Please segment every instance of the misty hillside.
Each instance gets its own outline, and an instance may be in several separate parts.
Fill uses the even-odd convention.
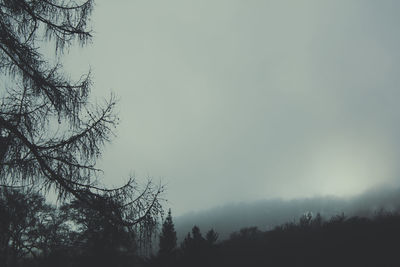
[[[212,228],[219,233],[220,240],[228,238],[231,233],[245,227],[251,227],[255,226],[264,231],[272,229],[276,226],[291,221],[297,221],[305,212],[310,212],[315,214],[319,212],[324,218],[329,218],[335,215],[344,213],[345,216],[371,216],[383,209],[387,211],[391,211],[400,210],[400,189],[379,188],[351,198],[341,198],[332,196],[296,199],[287,201],[286,200],[276,199],[263,200],[251,203],[236,203],[218,207],[200,212],[186,214],[175,218],[178,240],[183,240],[184,236],[196,225],[204,232]]]

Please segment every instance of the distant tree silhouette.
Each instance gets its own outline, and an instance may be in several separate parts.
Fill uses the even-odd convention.
[[[210,229],[206,234],[206,241],[207,241],[209,245],[214,245],[218,239],[218,233],[215,232],[214,229]]]
[[[235,232],[231,234],[230,239],[233,240],[256,240],[260,238],[262,232],[256,227],[248,227],[246,228],[241,228],[239,232]]]
[[[305,213],[300,217],[299,222],[300,227],[304,227],[305,228],[309,226],[310,226],[311,222],[312,222],[313,216],[311,212],[307,212]]]
[[[184,265],[200,266],[205,264],[205,260],[204,256],[206,255],[207,251],[207,244],[205,240],[202,235],[199,227],[195,225],[192,229],[192,231],[188,233],[186,237],[181,244],[182,257]]]
[[[193,241],[192,241],[193,239],[190,232],[188,232],[188,233],[181,244],[180,247],[183,251],[187,250],[191,245]]]
[[[195,225],[192,229],[191,234],[190,231],[182,243],[181,248],[185,251],[192,251],[201,250],[205,243],[205,240],[202,235],[199,227]]]

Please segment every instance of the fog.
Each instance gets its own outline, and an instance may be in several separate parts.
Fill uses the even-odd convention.
[[[98,0],[92,19],[94,30],[93,44],[85,48],[71,49],[65,60],[67,71],[78,77],[90,67],[94,78],[93,95],[98,99],[108,96],[111,90],[119,99],[119,113],[121,120],[113,142],[107,146],[99,165],[103,169],[107,184],[119,185],[132,173],[139,179],[151,177],[167,185],[166,207],[171,207],[174,215],[211,208],[233,202],[251,202],[263,199],[279,198],[287,200],[305,197],[325,196],[350,197],[382,185],[396,185],[399,181],[400,106],[398,105],[400,76],[400,34],[398,30],[400,1],[249,1],[227,0],[112,1]]]

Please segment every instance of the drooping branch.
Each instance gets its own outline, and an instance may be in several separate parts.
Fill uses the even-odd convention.
[[[93,37],[87,23],[94,4],[92,0],[69,4],[61,0],[0,0],[0,75],[4,76],[9,85],[0,97],[0,184],[7,186],[22,186],[30,184],[47,190],[51,188],[55,189],[60,200],[79,200],[106,216],[114,222],[129,227],[154,227],[157,217],[162,212],[160,197],[164,188],[149,181],[141,191],[135,179],[131,178],[123,185],[117,188],[109,188],[100,183],[99,176],[102,172],[96,165],[96,160],[101,156],[102,148],[114,136],[113,129],[119,123],[114,111],[116,102],[113,97],[103,105],[89,105],[89,97],[91,82],[90,71],[77,81],[73,81],[63,73],[62,65],[58,57],[52,65],[41,52],[40,45],[55,41],[55,55],[60,56],[65,45],[71,45],[75,39],[82,45]],[[111,207],[118,209],[118,217]],[[104,205],[95,205],[100,200]]]

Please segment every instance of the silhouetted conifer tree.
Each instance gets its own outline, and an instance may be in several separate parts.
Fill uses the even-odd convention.
[[[159,255],[162,256],[167,255],[171,255],[175,250],[177,246],[177,237],[171,214],[170,208],[167,216],[163,224],[162,229],[162,230],[159,241]]]

